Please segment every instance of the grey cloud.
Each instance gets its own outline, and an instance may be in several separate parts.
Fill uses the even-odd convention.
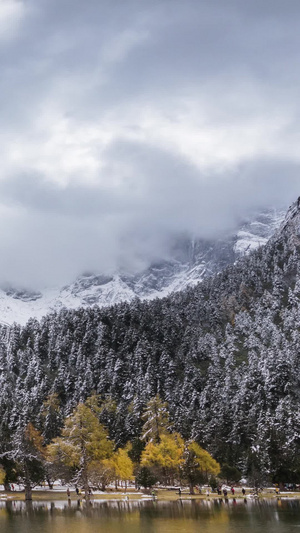
[[[70,92],[69,110],[74,114],[89,109],[90,102],[96,114],[108,101],[112,104],[134,96],[159,99],[171,89],[175,94],[192,85],[207,83],[208,78],[219,79],[225,73],[229,74],[233,83],[241,74],[253,77],[260,82],[276,78],[276,83],[282,87],[291,75],[299,79],[294,69],[300,37],[298,32],[297,19],[300,10],[298,2],[286,2],[284,9],[276,2],[251,2],[251,8],[244,2],[226,2],[226,9],[218,2],[199,1],[187,2],[172,2],[165,0],[151,4],[153,9],[149,9],[149,2],[116,2],[113,9],[110,2],[79,2],[55,1],[33,2],[37,10],[35,16],[29,17],[27,29],[9,50],[5,50],[1,59],[7,70],[8,82],[7,90],[15,92],[14,104],[18,105],[18,96],[24,104],[34,105],[36,92],[41,96],[55,88],[58,80],[69,79],[83,86],[77,97]],[[126,60],[107,65],[102,57],[103,47],[127,28],[144,31],[149,30],[150,38],[133,49]],[[96,78],[90,86],[85,77]],[[102,86],[102,77],[105,72],[106,82]],[[281,17],[287,19],[281,24]]]
[[[1,43],[0,54],[1,79],[0,97],[0,223],[5,232],[0,233],[0,279],[31,285],[66,282],[85,269],[108,272],[123,266],[134,270],[162,255],[168,256],[170,244],[178,233],[209,237],[231,227],[250,210],[267,205],[286,206],[299,194],[299,161],[295,148],[298,141],[299,97],[300,73],[297,67],[300,45],[299,23],[300,7],[298,0],[254,0],[247,2],[240,0],[153,0],[86,0],[32,0],[25,3],[27,11],[18,35],[8,42]],[[279,117],[274,127],[274,147],[253,147],[252,156],[240,154],[239,143],[229,165],[219,163],[217,152],[215,164],[203,168],[177,146],[147,135],[147,125],[139,124],[139,118],[145,108],[167,118],[185,142],[186,133],[181,120],[187,109],[196,135],[207,127],[213,127],[216,133],[222,129],[269,122]],[[40,124],[39,120],[47,112],[69,120],[75,133],[88,125],[91,129],[111,126],[107,139],[94,141],[93,152],[100,168],[90,181],[88,168],[84,177],[70,171],[67,181],[58,185],[51,177],[58,179],[61,171],[55,151],[50,153],[51,171],[43,172],[34,156],[27,162],[27,147],[32,145],[36,157],[47,152],[52,134],[46,120]],[[23,145],[24,160],[14,166]],[[199,148],[205,152],[205,140]]]
[[[85,187],[81,185],[71,184],[63,188],[52,182],[46,180],[40,176],[30,176],[22,175],[20,176],[15,176],[6,181],[0,182],[0,194],[3,204],[10,206],[15,205],[32,213],[39,212],[54,216],[58,215],[68,217],[92,217],[96,215],[102,215],[113,212],[115,208],[113,200],[106,191],[96,187]]]
[[[161,257],[168,258],[175,236],[183,233],[206,238],[213,237],[233,228],[237,219],[245,217],[252,209],[266,206],[266,199],[275,207],[289,204],[298,195],[299,167],[284,161],[261,161],[245,164],[233,176],[215,175],[199,176],[198,171],[179,158],[164,152],[134,145],[119,146],[112,148],[111,158],[115,154],[131,162],[133,175],[137,176],[136,187],[140,186],[139,198],[135,199],[125,185],[109,195],[109,205],[103,199],[101,185],[97,185],[87,193],[86,188],[70,186],[62,189],[58,186],[41,186],[40,180],[23,180],[23,186],[19,180],[2,183],[0,192],[3,204],[16,207],[15,215],[0,238],[0,247],[3,259],[1,263],[0,278],[7,280],[8,271],[12,281],[35,287],[51,283],[64,283],[86,270],[109,273],[118,269],[136,270]],[[2,227],[5,222],[0,216]]]

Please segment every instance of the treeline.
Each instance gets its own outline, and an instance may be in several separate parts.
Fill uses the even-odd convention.
[[[65,310],[46,316],[42,321],[30,320],[25,327],[15,325],[9,330],[3,327],[0,331],[0,455],[10,450],[17,437],[31,422],[47,444],[61,435],[66,419],[95,392],[102,402],[99,418],[117,450],[142,437],[143,414],[149,401],[158,394],[168,404],[172,431],[181,435],[187,441],[195,441],[221,463],[237,468],[245,476],[261,483],[265,481],[300,482],[300,337],[300,258],[299,211],[292,209],[283,228],[268,244],[215,277],[205,281],[196,287],[160,300],[126,303],[106,309]]]

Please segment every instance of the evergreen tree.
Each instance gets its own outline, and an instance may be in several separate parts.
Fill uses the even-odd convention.
[[[147,442],[152,442],[159,443],[162,437],[170,428],[169,416],[168,409],[168,404],[162,401],[158,394],[148,402],[141,419],[145,422],[142,428],[142,440],[145,440]]]
[[[34,427],[31,422],[24,426],[20,426],[14,435],[11,444],[11,450],[5,453],[3,457],[13,462],[18,482],[23,484],[25,488],[25,500],[32,500],[32,486],[35,484],[40,484],[45,478],[45,450],[43,446],[43,440],[41,435]]]

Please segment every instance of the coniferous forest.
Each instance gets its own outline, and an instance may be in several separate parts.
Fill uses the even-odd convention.
[[[41,438],[41,448],[67,434],[66,423],[89,398],[97,398],[96,418],[117,450],[125,449],[129,442],[140,458],[138,450],[145,428],[145,412],[156,396],[168,409],[168,435],[175,435],[208,451],[219,464],[237,468],[243,476],[260,482],[300,482],[300,211],[293,205],[280,229],[267,244],[212,278],[206,279],[197,286],[163,299],[142,302],[138,300],[103,309],[96,307],[50,314],[40,321],[31,320],[24,326],[1,327],[0,376],[0,461],[9,481],[22,454],[26,456],[24,435],[31,427],[31,437]]]

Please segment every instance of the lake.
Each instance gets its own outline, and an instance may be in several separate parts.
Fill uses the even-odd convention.
[[[185,500],[173,502],[149,501],[96,501],[87,508],[84,503],[58,501],[50,502],[34,502],[30,505],[23,502],[0,502],[0,533],[94,533],[98,532],[113,533],[235,533],[288,533],[300,531],[300,500],[292,500],[278,499],[254,501],[248,500],[230,500],[226,502],[220,499],[211,501],[197,500]]]

